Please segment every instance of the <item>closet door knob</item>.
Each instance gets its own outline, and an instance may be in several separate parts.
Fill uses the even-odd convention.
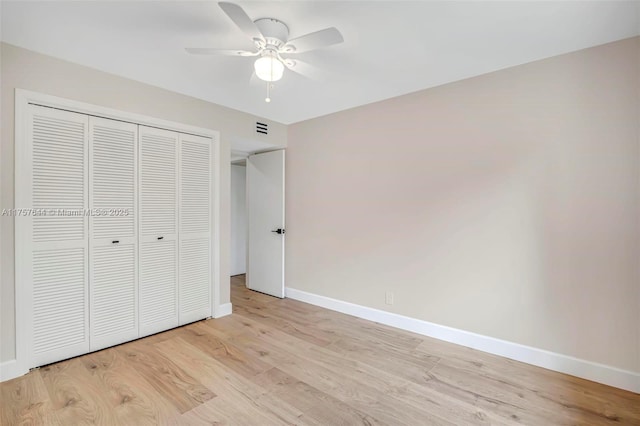
[[[161,236],[156,238],[159,240],[161,240],[165,237]]]
[[[121,241],[117,240],[114,240],[113,239],[112,244],[117,244]]]

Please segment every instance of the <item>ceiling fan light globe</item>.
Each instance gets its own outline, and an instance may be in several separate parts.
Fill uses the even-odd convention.
[[[255,61],[254,66],[256,76],[260,79],[264,81],[271,82],[280,80],[282,78],[284,70],[284,64],[277,59],[271,56],[263,56]]]

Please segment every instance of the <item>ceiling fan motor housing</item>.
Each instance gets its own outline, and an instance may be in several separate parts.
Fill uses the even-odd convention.
[[[273,18],[262,18],[255,21],[254,22],[265,38],[266,46],[272,46],[279,50],[287,41],[289,37],[289,29],[283,22]]]

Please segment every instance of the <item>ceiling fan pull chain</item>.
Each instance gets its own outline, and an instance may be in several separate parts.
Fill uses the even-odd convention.
[[[267,82],[267,96],[264,101],[268,103],[271,102],[270,94],[271,84],[270,82]]]

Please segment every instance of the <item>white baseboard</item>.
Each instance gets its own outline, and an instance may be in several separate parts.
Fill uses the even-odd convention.
[[[222,304],[217,306],[214,313],[213,317],[215,318],[219,318],[232,314],[232,304],[230,303],[225,303],[227,304]]]
[[[14,359],[0,363],[0,382],[6,381],[24,375],[29,371],[22,371],[18,365],[17,360]]]
[[[482,335],[388,312],[326,297],[291,288],[286,288],[286,297],[357,317],[460,345],[563,373],[637,393],[640,393],[640,373],[633,372],[540,349]]]

